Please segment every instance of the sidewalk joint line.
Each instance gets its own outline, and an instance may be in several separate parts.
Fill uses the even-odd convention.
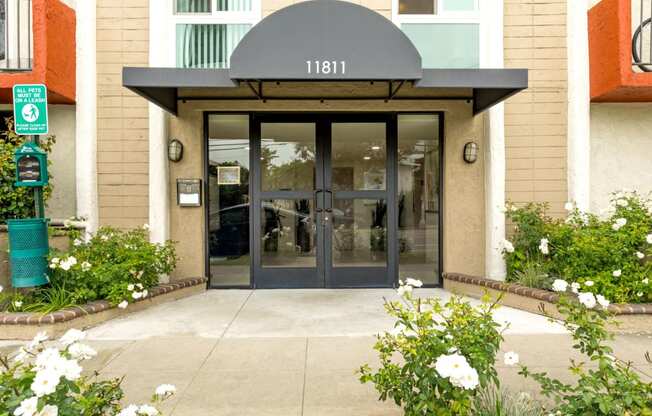
[[[224,337],[232,325],[246,305],[252,296],[254,292],[255,291],[251,290],[250,291],[247,297],[241,305],[235,314],[232,319],[222,333],[219,339],[224,338]]]
[[[307,367],[308,353],[309,337],[306,337],[305,355],[304,362],[303,387],[302,385],[301,407],[301,416],[303,416],[304,415],[305,397],[307,378]]]

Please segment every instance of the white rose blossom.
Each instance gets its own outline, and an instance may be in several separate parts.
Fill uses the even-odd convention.
[[[124,300],[118,304],[117,307],[121,309],[126,309],[129,303],[125,300]]]
[[[600,295],[596,295],[596,299],[598,304],[602,307],[606,309],[608,307],[610,303],[604,296]]]
[[[159,411],[154,407],[150,405],[146,404],[139,406],[138,414],[148,416],[155,416],[159,414]]]
[[[82,271],[86,272],[90,270],[92,266],[90,262],[84,261],[81,265]]]
[[[540,240],[540,242],[539,249],[542,254],[547,255],[549,254],[549,248],[548,243],[549,245],[549,240],[546,238],[544,238]]]
[[[504,361],[505,365],[509,366],[513,366],[519,363],[519,355],[515,352],[511,351],[504,353]]]
[[[128,290],[129,291],[133,291],[135,287],[134,284],[128,284],[127,288]]]
[[[34,396],[27,399],[22,400],[19,406],[14,410],[14,416],[33,416],[37,411],[38,401],[38,397]]]
[[[612,225],[612,229],[616,231],[617,231],[627,224],[627,220],[624,218],[619,218],[615,220],[615,221]]]
[[[612,274],[613,277],[620,277],[622,274],[622,270],[620,269],[613,271]]]
[[[30,387],[30,388],[34,393],[37,397],[40,397],[54,393],[60,381],[60,374],[53,370],[41,370],[43,371],[38,371]]]
[[[579,283],[575,282],[574,281],[571,285],[571,291],[576,294],[578,293],[581,286]]]
[[[513,253],[515,250],[513,245],[510,241],[505,239],[503,242],[503,247],[505,252],[509,253]]]
[[[23,302],[19,300],[17,300],[13,302],[13,306],[18,309],[22,308]]]
[[[73,328],[67,331],[59,340],[61,344],[65,346],[69,346],[75,343],[84,339],[86,335],[84,332]]]
[[[413,287],[409,285],[400,285],[398,289],[397,290],[398,295],[402,297],[403,296],[408,293],[411,293],[413,289]]]
[[[161,384],[156,388],[155,393],[158,396],[168,396],[173,394],[176,392],[176,388],[174,385],[168,384]]]
[[[406,281],[406,285],[419,288],[423,286],[423,284],[421,280],[411,278],[407,278]]]
[[[574,208],[574,204],[571,202],[566,202],[564,205],[564,209],[567,211],[572,211]]]
[[[45,405],[43,408],[36,416],[58,416],[58,407],[55,405]]]
[[[120,411],[117,415],[118,416],[138,416],[138,413],[139,407],[135,405],[131,404],[125,408]]]
[[[642,279],[642,283],[646,285],[649,284],[649,278],[645,277],[647,278]]]
[[[639,251],[638,250],[635,254],[638,259],[641,259],[645,258],[645,254]]]
[[[451,383],[452,384],[457,387],[469,390],[475,389],[479,383],[477,371],[469,365],[465,357],[456,353],[448,355],[442,355],[438,357],[435,363],[435,369],[440,376],[444,378],[448,378]]]
[[[568,282],[564,280],[560,279],[555,279],[552,285],[552,287],[553,291],[558,292],[564,292],[567,290],[568,286]]]
[[[646,237],[646,240],[648,244],[652,244],[652,234],[648,234]]]
[[[135,291],[133,292],[132,293],[132,298],[136,300],[141,298],[143,294],[140,292]]]
[[[596,299],[592,292],[582,292],[578,294],[578,298],[579,302],[587,308],[589,309],[593,309],[596,305]]]
[[[616,205],[622,207],[627,207],[628,205],[628,201],[625,199],[620,198],[622,199],[616,199]]]
[[[78,342],[73,344],[68,348],[68,352],[72,358],[80,360],[86,360],[92,358],[97,355],[97,352],[91,347],[85,344],[84,344]]]
[[[588,287],[590,287],[594,286],[594,282],[590,280],[588,280],[584,282],[584,285]]]

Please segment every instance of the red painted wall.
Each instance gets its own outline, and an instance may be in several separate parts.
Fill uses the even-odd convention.
[[[588,15],[591,102],[652,102],[652,73],[644,73],[634,72],[632,67],[631,44],[632,31],[631,26],[631,0],[603,0],[590,10]]]
[[[0,103],[12,103],[11,88],[16,84],[42,83],[48,87],[48,102],[55,104],[74,104],[76,95],[76,20],[74,10],[57,0],[33,0],[32,4],[33,12],[33,39],[34,57],[32,70],[25,72],[0,72]]]

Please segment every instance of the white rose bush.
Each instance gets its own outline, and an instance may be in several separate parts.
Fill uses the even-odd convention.
[[[633,192],[622,192],[614,194],[610,210],[603,216],[582,212],[572,203],[567,204],[568,216],[565,220],[546,215],[547,205],[531,203],[518,208],[512,207],[506,210],[507,217],[514,226],[509,240],[502,243],[503,254],[507,264],[507,281],[533,287],[556,290],[554,282],[567,281],[575,293],[591,293],[594,297],[599,294],[615,303],[652,303],[652,286],[649,281],[652,276],[652,199]],[[539,285],[532,282],[541,282],[527,277],[536,276],[550,276]],[[590,299],[589,295],[583,295],[583,299]]]
[[[90,375],[84,375],[81,363],[93,357],[97,354],[93,348],[83,343],[86,333],[72,328],[58,340],[48,341],[48,336],[44,333],[40,333],[31,341],[10,355],[0,356],[0,416],[153,416],[161,414],[157,406],[175,393],[176,389],[172,385],[163,384],[157,388],[150,403],[138,405],[130,405],[121,410],[120,402],[123,397],[121,385],[122,379],[101,380],[97,372]]]
[[[556,283],[555,287],[560,296],[556,304],[557,309],[564,319],[563,324],[572,335],[574,342],[573,348],[586,356],[587,361],[570,361],[569,370],[575,381],[569,384],[550,377],[544,372],[536,373],[530,371],[526,365],[520,365],[520,374],[527,378],[532,378],[541,385],[541,394],[553,401],[554,405],[550,415],[641,416],[652,416],[652,383],[643,381],[641,376],[647,375],[630,362],[626,362],[617,358],[608,343],[614,337],[606,329],[608,323],[613,323],[608,309],[610,302],[604,295],[581,291],[577,294],[567,290],[572,285]],[[509,357],[505,354],[505,363],[509,365],[518,365],[518,357]]]
[[[365,364],[359,370],[361,383],[374,383],[382,401],[391,400],[405,411],[405,415],[435,415],[452,416],[472,414],[473,398],[481,388],[499,384],[494,364],[502,337],[498,324],[493,320],[492,313],[497,306],[497,302],[490,302],[487,297],[479,307],[474,307],[458,297],[453,297],[445,303],[436,298],[421,298],[414,295],[413,289],[423,286],[419,280],[407,279],[398,287],[399,301],[385,301],[385,308],[388,314],[397,319],[393,331],[378,335],[374,348],[379,354],[381,366],[376,370]]]
[[[148,225],[130,230],[120,230],[109,227],[102,227],[94,234],[83,237],[78,229],[67,229],[71,244],[66,252],[52,250],[49,260],[48,276],[49,284],[28,292],[14,290],[0,293],[0,311],[46,313],[102,299],[107,300],[112,304],[124,309],[133,302],[148,298],[150,289],[158,284],[160,276],[168,274],[176,267],[177,257],[174,242],[169,241],[159,244],[149,242]]]

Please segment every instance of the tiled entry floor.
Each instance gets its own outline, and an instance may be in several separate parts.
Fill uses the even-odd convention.
[[[105,376],[125,376],[124,385],[129,403],[146,401],[156,386],[164,382],[177,385],[178,393],[165,407],[166,415],[183,416],[218,415],[330,415],[401,415],[392,404],[379,403],[373,386],[358,383],[355,371],[362,363],[376,363],[373,334],[391,327],[392,321],[386,318],[382,306],[382,297],[395,298],[393,290],[309,290],[233,291],[211,291],[175,302],[165,304],[109,322],[89,331],[90,343],[101,352],[90,364],[90,369],[101,369]],[[505,308],[497,312],[497,319],[511,321],[504,349],[519,351],[522,361],[538,369],[545,368],[553,374],[563,374],[571,353],[570,337],[559,327],[536,315]],[[623,357],[644,365],[643,353],[652,343],[648,337],[624,337],[617,340],[616,351]],[[514,368],[505,368],[499,361],[499,371],[506,385],[513,389],[534,391],[532,383],[524,383]],[[421,290],[422,295],[449,296],[446,292],[439,290]]]

